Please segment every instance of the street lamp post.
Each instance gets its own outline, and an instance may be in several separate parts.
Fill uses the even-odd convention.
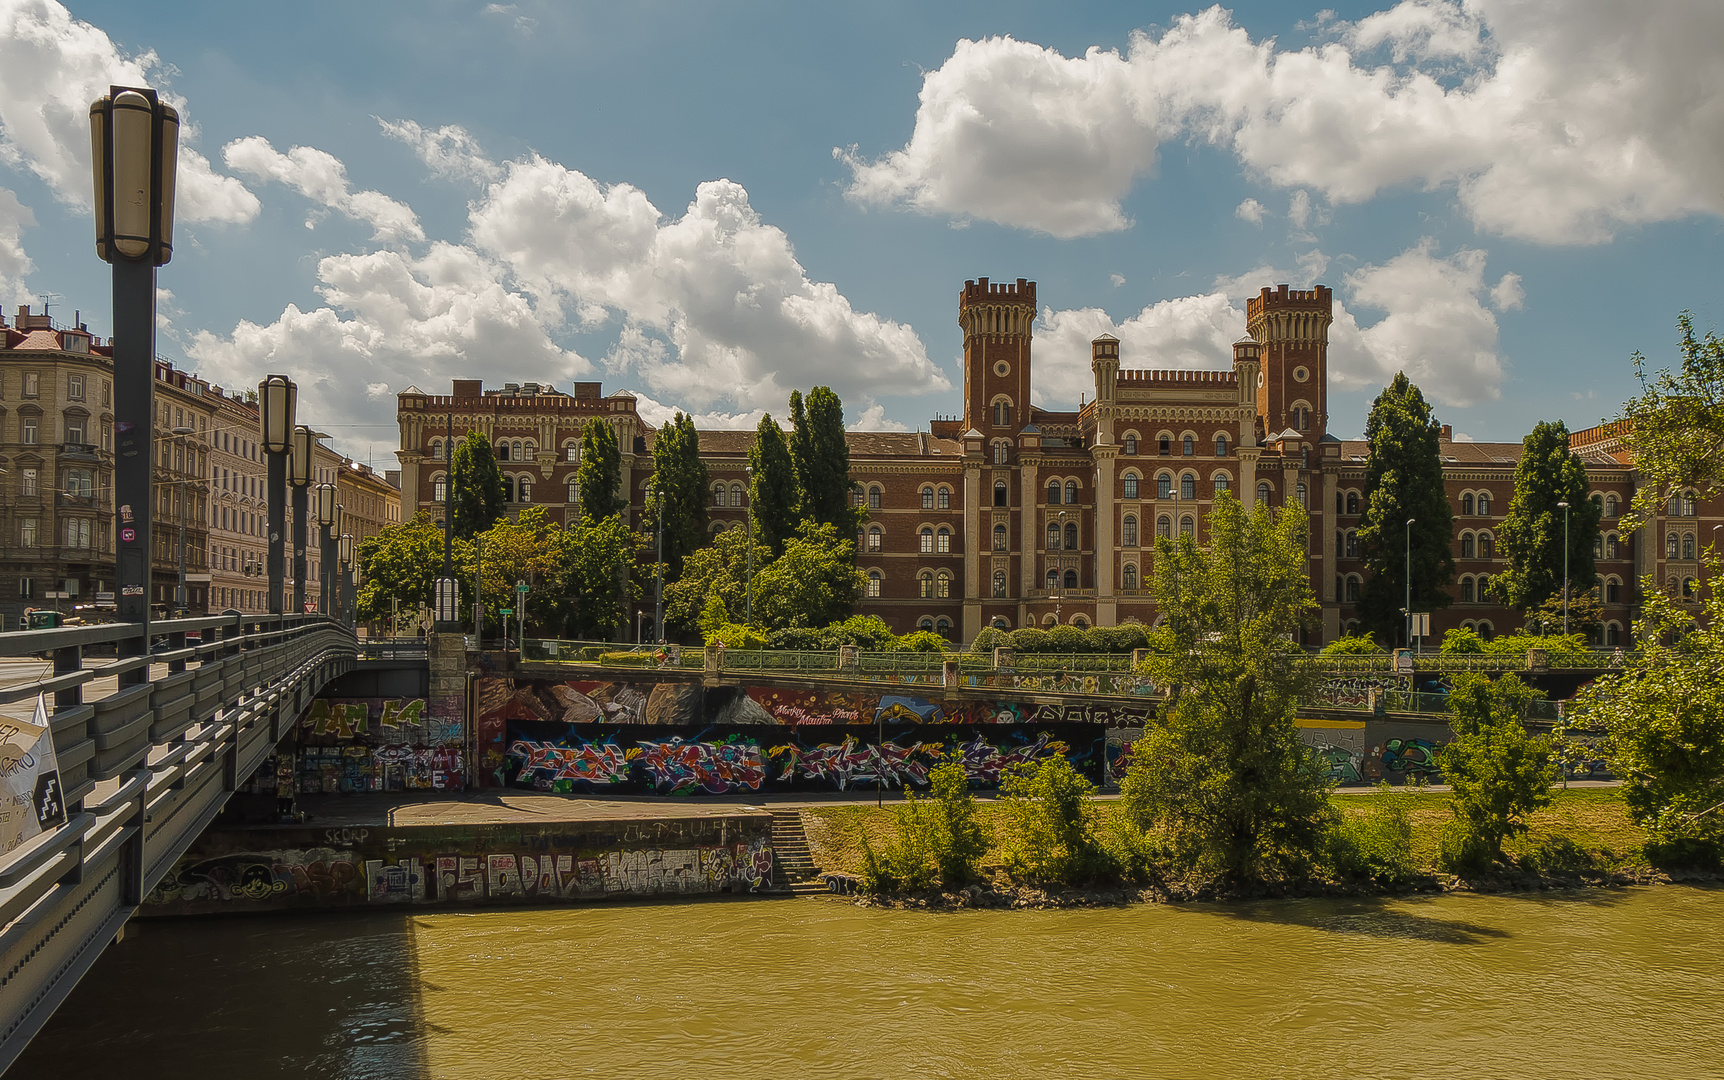
[[[324,483],[317,486],[317,520],[321,570],[320,591],[320,611],[326,615],[333,615],[335,608],[335,587],[331,570],[337,561],[331,548],[335,547],[330,529],[335,520],[337,488],[334,484]]]
[[[345,533],[340,536],[338,549],[340,566],[340,585],[343,609],[349,613],[348,621],[350,625],[356,625],[356,619],[352,617],[354,604],[352,574],[350,570],[354,555],[354,537],[349,533]]]
[[[1406,587],[1405,591],[1406,601],[1406,644],[1409,649],[1412,645],[1412,633],[1413,611],[1411,603],[1412,580],[1411,571],[1411,528],[1416,521],[1413,517],[1406,520]]]
[[[112,266],[113,316],[112,354],[115,396],[116,615],[122,621],[140,624],[141,634],[121,645],[123,657],[147,653],[152,547],[154,387],[157,269],[171,260],[179,119],[176,111],[158,100],[155,90],[114,86],[90,107],[94,217],[97,255]],[[144,683],[148,677],[147,665],[119,675],[120,689]]]
[[[306,546],[308,541],[309,491],[314,472],[315,436],[311,429],[304,425],[296,425],[293,431],[290,460],[289,481],[293,490],[294,544],[294,588],[293,613],[303,614],[307,571]]]
[[[1563,579],[1562,583],[1563,597],[1563,637],[1567,636],[1569,632],[1569,538],[1570,504],[1565,499],[1556,505],[1564,511]]]
[[[269,614],[278,615],[284,612],[287,456],[295,423],[297,388],[290,378],[274,373],[259,383],[260,443],[267,457],[267,501]]]

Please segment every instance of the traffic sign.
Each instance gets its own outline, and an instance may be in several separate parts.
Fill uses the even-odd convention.
[[[513,608],[502,608],[499,613],[503,616],[510,616],[514,614]]]
[[[528,591],[528,585],[524,582],[517,582],[516,591],[521,595],[526,595]]]

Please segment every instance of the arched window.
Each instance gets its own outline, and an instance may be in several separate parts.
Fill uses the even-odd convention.
[[[920,490],[922,509],[927,510],[935,509],[935,496],[934,489],[930,486],[925,486]]]
[[[883,496],[883,487],[879,485],[873,485],[868,488],[867,495],[867,505],[869,509],[876,510],[881,508]]]
[[[1681,594],[1684,599],[1693,599],[1696,594],[1696,578],[1688,577],[1682,580]]]
[[[530,449],[524,445],[521,440],[514,440],[512,446],[515,460],[520,461],[525,461],[530,459]]]
[[[1309,427],[1309,410],[1307,406],[1303,405],[1296,405],[1293,410],[1294,428],[1299,431],[1306,431]]]
[[[932,598],[934,590],[934,580],[931,572],[925,571],[919,575],[919,593],[922,598]]]
[[[1007,527],[1003,524],[996,524],[993,529],[993,550],[1002,552],[1007,550],[1008,544],[1008,532]]]
[[[951,495],[951,489],[943,486],[938,489],[937,496],[937,509],[950,509]]]
[[[1183,456],[1194,456],[1195,452],[1195,441],[1193,435],[1187,434],[1182,438],[1182,446]]]
[[[950,640],[952,629],[952,624],[947,618],[940,618],[935,625],[935,632]]]
[[[1474,557],[1475,551],[1475,544],[1474,535],[1470,533],[1462,534],[1461,543],[1461,556],[1464,558],[1470,558]]]
[[[1135,433],[1129,433],[1125,436],[1124,443],[1124,453],[1128,455],[1135,455],[1137,452],[1137,437]]]
[[[1462,515],[1472,516],[1474,510],[1474,495],[1469,492],[1462,495],[1460,502]]]
[[[1181,498],[1189,500],[1196,498],[1196,477],[1192,474],[1186,473],[1180,479]]]
[[[433,480],[433,501],[437,503],[442,503],[447,501],[447,479],[443,477],[438,477]]]
[[[918,630],[926,632],[933,632],[934,628],[934,622],[932,618],[924,616],[918,623]]]
[[[936,539],[936,549],[938,553],[949,553],[951,549],[951,532],[949,528],[942,527],[937,530]]]
[[[530,477],[526,475],[521,475],[517,481],[518,501],[522,503],[531,503],[531,493],[532,481]]]
[[[1059,583],[1059,578],[1058,571],[1054,569],[1048,569],[1046,576],[1046,583],[1048,590],[1053,591],[1058,589]]]
[[[1217,476],[1212,478],[1212,486],[1213,490],[1218,496],[1220,492],[1230,491],[1231,487],[1231,479],[1226,476]]]
[[[1228,450],[1228,437],[1224,434],[1217,434],[1215,438],[1215,456],[1219,457],[1223,457],[1227,456]]]
[[[1679,543],[1678,537],[1676,533],[1672,532],[1667,535],[1667,558],[1674,559],[1678,557]]]
[[[1594,554],[1595,558],[1602,558],[1604,551],[1604,540],[1603,535],[1595,536],[1594,543]]]
[[[510,461],[509,445],[507,441],[498,442],[495,455],[496,460],[501,461]]]
[[[737,483],[732,483],[730,491],[730,501],[732,506],[740,508],[745,506],[745,491],[742,485]]]
[[[1138,588],[1137,579],[1137,567],[1133,564],[1126,564],[1122,571],[1122,587],[1127,590],[1134,590]]]
[[[1160,456],[1169,456],[1171,452],[1171,438],[1168,434],[1163,434],[1158,437],[1158,452]]]
[[[1606,646],[1614,646],[1620,645],[1620,638],[1621,630],[1619,624],[1614,621],[1606,625]]]
[[[1491,513],[1491,496],[1485,492],[1480,492],[1477,497],[1477,511],[1478,515],[1488,517]]]
[[[444,443],[442,439],[434,439],[431,444],[431,452],[432,460],[436,461],[440,461],[444,460]]]
[[[1610,518],[1614,518],[1618,516],[1618,500],[1616,495],[1610,494],[1605,497],[1604,504],[1604,516]]]
[[[727,504],[727,488],[722,484],[716,484],[713,489],[713,506],[716,508],[724,508]]]
[[[1256,495],[1257,503],[1265,506],[1270,505],[1272,496],[1272,489],[1269,483],[1267,481],[1258,483]]]
[[[950,594],[951,576],[949,572],[942,571],[937,575],[936,582],[936,598],[949,598]]]
[[[1079,533],[1078,526],[1074,523],[1068,522],[1065,526],[1065,548],[1068,550],[1077,550],[1079,546]]]
[[[1346,602],[1353,603],[1357,603],[1360,598],[1360,591],[1361,579],[1356,576],[1349,576],[1346,580]]]
[[[1005,427],[1011,424],[1011,405],[1009,401],[1002,399],[993,403],[993,424],[997,427]]]
[[[1615,604],[1619,602],[1620,588],[1619,582],[1614,579],[1606,581],[1605,590],[1605,599],[1606,603]]]
[[[1490,559],[1494,557],[1494,538],[1487,532],[1481,532],[1478,537],[1479,558]]]
[[[919,550],[923,553],[930,553],[934,551],[934,533],[932,528],[928,527],[923,527],[919,533],[920,546]]]
[[[993,598],[1005,598],[1007,594],[1007,575],[1004,569],[994,571],[993,578]]]
[[[1075,569],[1068,569],[1064,571],[1063,586],[1065,590],[1073,590],[1079,588],[1078,573]]]
[[[868,530],[867,541],[867,550],[871,552],[878,552],[882,550],[883,540],[883,530],[878,526],[873,526]]]
[[[1489,575],[1480,575],[1476,582],[1477,600],[1481,603],[1489,602],[1491,585],[1491,580]]]
[[[1059,525],[1056,523],[1049,523],[1047,527],[1047,546],[1048,550],[1059,550],[1061,534]]]
[[[1061,486],[1059,480],[1050,480],[1048,484],[1047,501],[1048,505],[1058,505],[1061,501]]]
[[[1190,537],[1195,535],[1195,525],[1194,518],[1190,516],[1183,516],[1180,521],[1180,527],[1181,535]]]
[[[1157,477],[1157,497],[1160,499],[1169,499],[1172,495],[1172,479],[1170,475],[1164,473]]]
[[[1686,560],[1691,560],[1695,558],[1695,538],[1694,534],[1684,534],[1682,542],[1682,558]]]
[[[1123,498],[1130,500],[1134,500],[1138,498],[1138,478],[1136,474],[1128,474],[1123,479]]]
[[[1611,533],[1605,536],[1605,554],[1607,558],[1614,559],[1618,557],[1619,542],[1617,534]]]
[[[1122,546],[1129,548],[1134,548],[1138,546],[1138,522],[1135,516],[1126,516],[1122,522]]]
[[[1461,578],[1460,586],[1462,602],[1469,603],[1474,602],[1474,579],[1470,576]]]
[[[1068,504],[1076,504],[1078,501],[1078,486],[1076,481],[1072,480],[1068,480],[1065,485],[1065,496],[1064,501]]]
[[[1009,506],[1009,496],[1007,484],[1004,480],[997,480],[994,485],[993,500],[993,506],[1002,508]]]
[[[998,465],[1004,465],[1008,463],[1009,455],[1009,443],[1003,440],[993,443],[993,464]]]
[[[1494,637],[1494,628],[1488,620],[1482,620],[1477,624],[1476,629],[1481,638],[1489,640]]]
[[[1346,497],[1346,513],[1349,515],[1357,515],[1359,512],[1359,496],[1357,492],[1349,492]]]
[[[1691,491],[1682,493],[1681,499],[1681,515],[1685,517],[1694,517],[1697,513],[1697,506],[1695,493]]]
[[[872,597],[879,597],[881,589],[882,577],[881,573],[877,570],[872,570],[868,572],[867,596]]]
[[[1301,507],[1308,507],[1308,490],[1306,484],[1299,482],[1296,486],[1296,491],[1295,496],[1296,500]]]
[[[566,462],[577,463],[579,459],[579,441],[570,440],[564,443],[565,457]]]
[[[1345,544],[1344,548],[1346,557],[1351,558],[1357,558],[1359,555],[1359,548],[1357,535],[1356,531],[1349,530],[1345,535]]]
[[[1598,512],[1601,518],[1603,515],[1603,511],[1604,505],[1602,496],[1598,494],[1593,494],[1589,500]]]

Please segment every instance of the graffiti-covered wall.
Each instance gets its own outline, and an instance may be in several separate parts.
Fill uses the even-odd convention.
[[[773,858],[768,813],[743,812],[694,818],[554,823],[542,826],[440,826],[259,829],[213,829],[203,835],[145,901],[144,914],[182,914],[360,906],[548,903],[667,895],[756,892],[770,887]]]
[[[276,748],[275,756],[258,769],[242,789],[259,793],[346,794],[363,792],[462,789],[465,775],[463,726],[458,716],[453,720],[433,718],[425,698],[319,698],[315,699],[296,724],[293,734]]]
[[[1106,722],[1143,722],[1150,706],[1113,702],[1042,706],[1000,701],[947,703],[909,694],[795,691],[766,688],[706,687],[692,681],[647,683],[522,680],[488,676],[478,683],[478,784],[564,792],[700,795],[777,791],[829,791],[926,786],[929,769],[943,760],[962,763],[977,788],[993,788],[1010,765],[1059,754],[1099,782],[1103,769],[1103,732]]]

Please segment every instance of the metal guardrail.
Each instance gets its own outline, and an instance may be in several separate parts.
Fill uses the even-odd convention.
[[[52,703],[49,719],[66,805],[66,821],[0,857],[0,1070],[8,1066],[243,780],[268,756],[318,690],[358,662],[354,632],[322,616],[219,616],[150,623],[155,652],[136,624],[123,623],[0,634],[0,657],[50,656],[53,668],[40,679],[0,688],[0,703],[24,703],[44,692]],[[115,645],[116,659],[85,658],[85,649]]]
[[[360,640],[357,644],[357,655],[360,660],[426,660],[429,655],[429,646],[426,640],[414,638],[401,639]]]

